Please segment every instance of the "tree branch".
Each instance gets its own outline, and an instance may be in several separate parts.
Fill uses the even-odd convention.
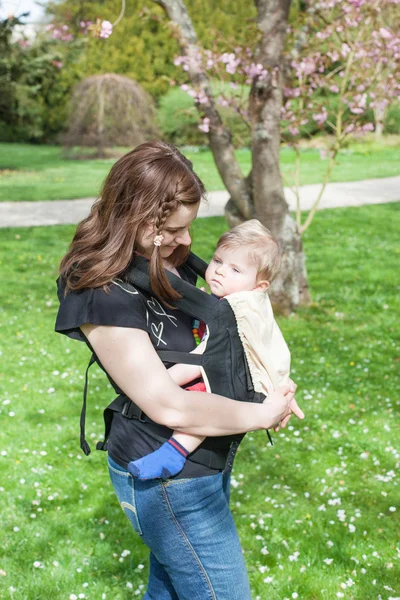
[[[253,214],[252,203],[248,186],[235,156],[231,132],[223,123],[215,103],[209,80],[202,66],[200,58],[201,52],[193,25],[183,0],[152,0],[162,7],[171,21],[176,25],[182,53],[189,58],[189,65],[188,75],[193,85],[202,89],[207,97],[207,101],[196,107],[210,120],[210,130],[208,134],[211,149],[220,175],[230,195],[233,202],[245,219],[251,218]]]

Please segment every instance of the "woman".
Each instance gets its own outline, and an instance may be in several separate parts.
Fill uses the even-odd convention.
[[[291,412],[299,411],[293,397],[294,385],[270,394],[267,405],[238,402],[213,394],[184,391],[173,382],[156,352],[160,348],[187,352],[195,347],[191,317],[172,306],[178,296],[167,279],[165,269],[195,285],[195,275],[185,264],[191,242],[189,227],[196,216],[205,188],[193,171],[191,163],[171,145],[161,142],[142,144],[119,160],[113,167],[104,184],[101,197],[95,204],[88,218],[79,225],[68,252],[61,262],[59,285],[60,308],[55,330],[88,344],[118,394],[119,409],[114,413],[108,444],[110,476],[120,503],[132,525],[150,549],[150,573],[147,592],[144,597],[148,600],[207,600],[249,600],[251,596],[242,552],[228,503],[228,477],[222,473],[231,436],[256,429],[266,429],[287,422]],[[173,480],[135,481],[127,470],[128,463],[153,451],[169,438],[173,429],[210,438],[187,461],[183,470]],[[155,297],[127,282],[124,277],[137,254],[150,260],[150,277]]]

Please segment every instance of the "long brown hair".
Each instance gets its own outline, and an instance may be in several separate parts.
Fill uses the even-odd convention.
[[[172,145],[161,141],[156,141],[141,144],[118,160],[112,168],[104,183],[101,195],[93,205],[89,216],[79,224],[69,249],[60,264],[59,272],[66,282],[66,292],[85,288],[106,287],[117,277],[121,277],[130,263],[137,246],[137,236],[139,229],[154,221],[155,235],[160,234],[167,218],[182,204],[193,204],[199,202],[205,193],[204,186],[193,170],[192,163]],[[152,288],[157,296],[166,301],[176,299],[181,296],[171,287],[165,273],[158,246],[154,246],[150,262],[150,276]],[[169,259],[174,266],[179,266],[184,262],[191,248],[184,246],[178,246]]]

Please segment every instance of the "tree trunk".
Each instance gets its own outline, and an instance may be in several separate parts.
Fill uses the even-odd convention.
[[[377,140],[381,140],[383,133],[385,117],[386,112],[385,108],[379,105],[374,108],[375,132],[375,137]]]
[[[256,58],[268,72],[267,78],[254,80],[250,94],[249,108],[252,131],[251,141],[252,157],[252,192],[256,215],[277,237],[283,250],[283,258],[281,270],[271,289],[271,301],[285,312],[290,312],[292,308],[310,301],[304,255],[300,233],[295,222],[290,216],[285,198],[279,164],[280,142],[280,117],[282,104],[283,70],[283,55],[290,0],[258,0],[258,26],[263,34]]]
[[[250,218],[256,217],[276,235],[283,249],[282,271],[272,285],[271,300],[280,311],[288,313],[298,306],[309,302],[309,297],[304,255],[300,235],[295,223],[288,213],[288,206],[285,200],[279,166],[281,91],[281,80],[280,69],[290,0],[256,0],[259,15],[258,22],[263,35],[258,61],[268,68],[270,75],[267,81],[256,81],[253,85],[250,96],[250,112],[252,120],[252,171],[248,177],[244,177],[235,157],[230,130],[223,124],[215,104],[207,76],[202,68],[197,37],[183,0],[153,0],[163,7],[171,21],[176,25],[183,54],[189,57],[189,78],[194,86],[200,86],[207,95],[207,103],[201,105],[201,110],[210,120],[209,142],[217,168],[231,197],[224,211],[229,225],[233,226]]]

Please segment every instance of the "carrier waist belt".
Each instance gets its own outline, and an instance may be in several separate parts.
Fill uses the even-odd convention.
[[[126,395],[119,395],[106,409],[110,418],[106,420],[108,430],[108,425],[107,421],[109,421],[111,430],[112,413],[121,413],[125,418],[139,421],[146,424],[152,437],[163,443],[170,437],[169,429],[167,432],[165,427],[154,422],[133,402]],[[196,450],[190,455],[189,460],[196,463],[218,470],[222,470],[225,468],[232,441],[237,436],[230,436],[217,441],[222,442],[223,447],[217,448],[211,448],[206,441]],[[105,449],[101,441],[97,446],[98,449]],[[106,432],[105,440],[108,440],[108,432]]]

